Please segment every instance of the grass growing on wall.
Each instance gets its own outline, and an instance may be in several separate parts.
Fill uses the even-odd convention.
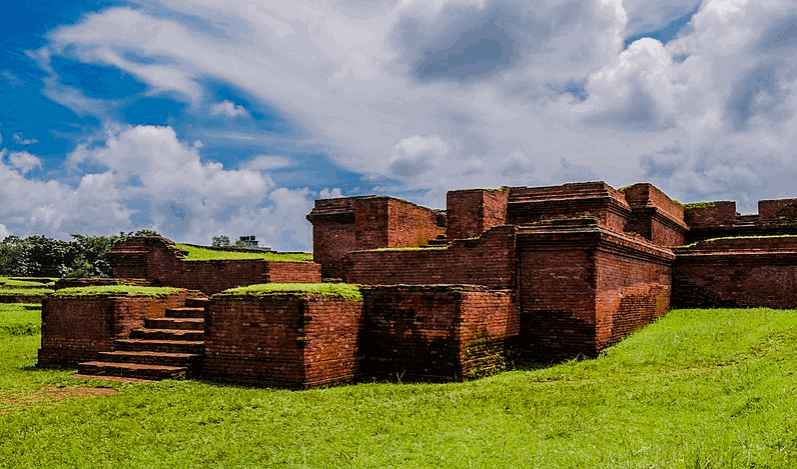
[[[154,287],[127,285],[103,285],[101,286],[77,287],[73,287],[61,289],[54,292],[53,296],[57,297],[70,296],[107,295],[142,296],[158,296],[167,295],[182,290],[181,288],[163,287]]]
[[[356,285],[341,283],[270,283],[266,284],[259,284],[229,289],[219,294],[225,296],[237,296],[241,295],[250,296],[264,296],[291,292],[309,296],[338,297],[351,301],[361,301],[362,297],[359,289]]]
[[[188,251],[188,254],[182,259],[188,261],[218,260],[253,259],[262,259],[267,261],[282,262],[309,262],[313,260],[313,253],[277,253],[265,251],[263,252],[252,252],[230,251],[215,250],[182,244],[174,244],[180,249]]]
[[[0,467],[164,467],[461,468],[474,467],[595,468],[796,467],[797,459],[797,312],[762,309],[712,310],[676,310],[592,360],[573,361],[531,370],[518,370],[467,383],[439,384],[373,383],[300,392],[223,385],[210,382],[172,381],[143,385],[70,379],[71,370],[40,370],[33,368],[39,338],[34,335],[0,336]],[[73,389],[102,384],[118,389],[118,395],[63,399],[43,398],[42,389]]]

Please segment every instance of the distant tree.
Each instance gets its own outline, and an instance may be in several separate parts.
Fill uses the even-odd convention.
[[[9,276],[44,277],[110,277],[112,273],[110,265],[105,256],[106,252],[117,242],[136,236],[161,236],[156,232],[148,229],[111,236],[86,236],[72,233],[73,241],[62,241],[39,235],[30,236],[23,239],[16,236],[8,236],[0,242],[0,275]]]
[[[213,236],[211,246],[216,247],[236,247],[243,248],[247,247],[246,243],[242,240],[238,240],[232,243],[230,239],[227,235],[221,235],[219,236]]]
[[[212,242],[211,246],[216,247],[228,247],[231,245],[229,237],[226,235],[222,235],[218,236],[213,236],[212,238]]]

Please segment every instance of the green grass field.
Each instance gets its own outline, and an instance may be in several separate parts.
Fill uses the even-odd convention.
[[[220,385],[211,382],[173,381],[141,385],[69,378],[73,370],[39,370],[34,367],[40,336],[33,330],[0,327],[0,467],[104,467],[173,467],[186,468],[325,467],[628,468],[797,468],[797,311],[758,309],[717,310],[676,310],[594,359],[514,371],[467,383],[435,384],[372,383],[299,392]],[[15,304],[1,311],[7,322],[31,322],[30,312]],[[111,386],[118,394],[93,396],[81,387]]]
[[[313,253],[280,253],[264,251],[265,252],[251,252],[231,251],[213,250],[179,243],[174,245],[180,249],[188,251],[188,253],[183,260],[190,261],[217,260],[238,259],[262,259],[267,261],[284,262],[309,262],[313,260]]]

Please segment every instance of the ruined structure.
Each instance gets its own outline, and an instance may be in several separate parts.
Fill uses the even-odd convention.
[[[733,201],[683,205],[670,199],[656,187],[643,183],[616,190],[601,181],[546,187],[509,187],[448,192],[446,211],[428,209],[392,197],[374,196],[319,200],[307,218],[313,224],[314,262],[222,261],[187,262],[164,238],[138,238],[119,244],[109,254],[115,277],[145,279],[153,284],[200,290],[211,297],[192,327],[203,330],[204,364],[193,366],[199,375],[237,382],[286,387],[306,387],[394,376],[425,380],[465,379],[500,371],[510,354],[536,360],[552,360],[580,355],[592,356],[665,313],[671,304],[679,307],[746,306],[797,307],[797,236],[797,199],[760,201],[758,215],[738,215]],[[359,285],[358,299],[315,294],[313,288],[267,293],[224,291],[242,285],[287,282],[314,284],[323,280]],[[50,341],[62,332],[50,329],[49,319],[59,307],[48,303],[43,335]],[[102,342],[106,356],[127,338],[116,336]],[[40,364],[57,363],[52,346],[40,355]],[[158,328],[156,320],[144,324],[143,336]],[[153,334],[168,337],[168,328]],[[174,316],[175,308],[162,312]]]

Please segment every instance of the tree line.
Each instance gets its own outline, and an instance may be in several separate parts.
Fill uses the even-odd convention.
[[[20,238],[16,236],[8,236],[0,242],[0,276],[31,277],[108,277],[112,275],[110,264],[104,255],[117,242],[135,236],[159,236],[157,232],[149,230],[141,230],[134,232],[121,232],[117,235],[107,236],[86,236],[72,233],[72,241],[64,241],[37,235]]]

